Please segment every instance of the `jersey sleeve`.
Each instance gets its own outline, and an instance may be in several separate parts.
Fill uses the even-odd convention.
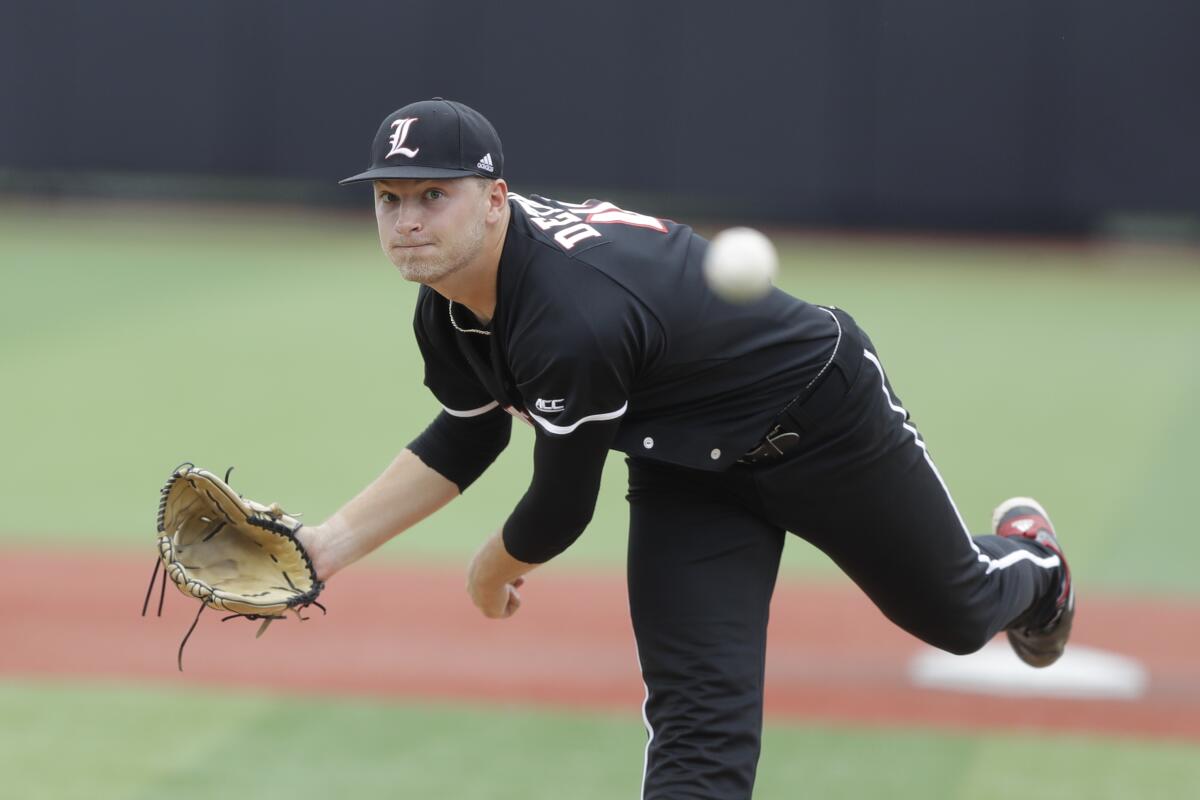
[[[422,462],[455,484],[462,494],[491,465],[508,444],[511,436],[512,418],[508,413],[486,413],[468,418],[454,417],[444,410],[435,419],[408,447]]]
[[[529,487],[503,526],[502,535],[505,548],[515,559],[532,564],[544,563],[564,551],[580,536],[591,520],[599,492],[604,464],[618,425],[617,421],[604,421],[582,426],[570,436],[538,435],[533,452],[534,470]]]
[[[448,323],[448,313],[445,300],[428,287],[422,286],[419,294],[414,321],[414,332],[424,363],[424,383],[451,417],[472,418],[498,409],[499,405],[474,374],[459,349]]]
[[[631,383],[639,361],[646,324],[636,300],[601,274],[574,270],[570,286],[555,286],[556,275],[542,273],[537,298],[526,298],[531,307],[525,318],[532,321],[525,329],[514,332],[510,361],[517,390],[536,431],[533,474],[530,486],[503,527],[503,540],[511,556],[527,563],[541,563],[554,557],[572,544],[590,522],[598,494],[604,463],[621,421],[628,409]]]
[[[525,410],[540,436],[567,437],[585,426],[619,419],[626,414],[645,324],[637,302],[598,273],[585,279],[589,286],[546,300],[533,316],[537,323],[517,332],[510,357],[516,388],[524,401]]]

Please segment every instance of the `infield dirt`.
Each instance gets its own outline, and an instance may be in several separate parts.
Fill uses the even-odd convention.
[[[6,575],[6,613],[0,620],[0,675],[62,679],[102,679],[182,687],[197,684],[253,686],[275,691],[543,704],[572,708],[637,710],[643,698],[623,583],[617,575],[542,569],[529,576],[521,612],[509,621],[483,620],[466,599],[462,572],[442,566],[360,565],[338,576],[322,596],[328,616],[313,608],[309,622],[279,621],[256,641],[256,624],[235,620],[222,624],[216,611],[205,612],[186,649],[183,674],[176,671],[175,652],[199,605],[168,587],[162,619],[154,618],[157,590],[147,619],[138,616],[154,560],[102,553],[84,554],[12,549],[0,552]],[[1082,595],[1073,641],[1137,659],[1149,674],[1146,691],[1136,700],[1005,698],[914,687],[907,664],[925,646],[891,625],[851,585],[809,585],[781,582],[774,597],[767,668],[767,715],[898,726],[915,724],[971,728],[1029,728],[1200,740],[1200,603]]]

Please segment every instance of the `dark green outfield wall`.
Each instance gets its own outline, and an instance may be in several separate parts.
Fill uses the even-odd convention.
[[[364,0],[206,0],[202,2],[5,0],[0,25],[0,184],[60,188],[62,171],[289,178],[308,181],[305,197],[327,203],[345,200],[332,181],[361,167],[370,136],[381,116],[410,100],[440,95],[474,104],[495,122],[507,143],[510,176],[521,186],[550,190],[589,186],[632,199],[653,193],[665,209],[821,225],[1087,231],[1121,214],[1169,214],[1186,221],[1200,219],[1200,46],[1200,5],[1192,0],[1018,0],[869,2],[519,2]]]

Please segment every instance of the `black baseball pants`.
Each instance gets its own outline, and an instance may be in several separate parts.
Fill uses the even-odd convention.
[[[647,695],[644,710],[648,736],[642,798],[742,800],[751,797],[760,744],[767,619],[786,531],[797,534],[822,550],[860,587],[889,619],[925,642],[954,653],[972,653],[1058,588],[1058,559],[1025,540],[970,536],[920,437],[887,381],[871,342],[842,311],[843,347],[807,409],[794,408],[802,445],[780,461],[711,473],[635,458],[628,459],[631,518],[628,559],[630,608]]]

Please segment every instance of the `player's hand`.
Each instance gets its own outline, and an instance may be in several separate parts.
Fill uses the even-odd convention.
[[[468,591],[474,603],[485,617],[492,619],[501,619],[511,617],[520,608],[521,598],[518,590],[524,583],[524,578],[518,578],[510,583],[503,583],[496,586],[484,586],[470,580],[468,584]]]
[[[517,591],[524,583],[523,575],[535,567],[515,559],[506,551],[501,530],[497,530],[481,546],[472,559],[467,571],[467,591],[476,607],[488,618],[501,619],[511,617],[521,606],[521,596]]]

